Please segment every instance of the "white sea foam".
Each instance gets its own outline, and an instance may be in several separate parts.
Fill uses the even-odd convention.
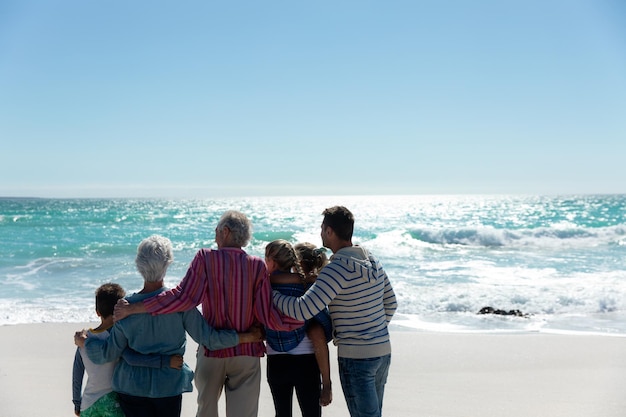
[[[112,280],[132,292],[142,285],[133,263],[137,243],[154,232],[168,236],[174,242],[175,258],[166,281],[171,287],[180,281],[198,247],[215,247],[213,231],[222,211],[232,208],[243,210],[254,222],[254,236],[246,251],[262,257],[266,243],[280,237],[294,242],[309,241],[321,246],[320,227],[324,207],[344,203],[356,216],[354,242],[367,247],[383,263],[398,296],[399,308],[393,325],[416,329],[454,332],[533,331],[552,332],[567,331],[626,335],[626,196],[539,197],[535,196],[354,196],[344,197],[267,198],[171,201],[115,200],[24,200],[12,203],[0,201],[2,228],[0,251],[0,325],[29,322],[93,320],[93,294],[98,285]],[[484,305],[505,310],[517,309],[530,315],[526,318],[476,314]]]

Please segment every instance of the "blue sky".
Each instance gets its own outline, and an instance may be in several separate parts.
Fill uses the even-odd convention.
[[[626,193],[626,3],[620,0],[568,0],[254,1],[2,0],[0,10],[0,196],[83,197],[192,197],[273,195],[531,193],[535,194]]]

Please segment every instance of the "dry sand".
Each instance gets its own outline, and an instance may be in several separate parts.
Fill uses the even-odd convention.
[[[623,417],[626,413],[626,337],[531,334],[445,334],[404,331],[392,331],[392,364],[385,394],[383,414],[388,417],[527,417],[531,416],[570,417]],[[0,326],[0,417],[48,416],[74,416],[71,398],[71,376],[74,353],[73,332],[91,325],[81,323]],[[321,413],[328,417],[348,417],[337,373],[335,348],[331,345],[331,365],[333,374],[334,402]],[[273,417],[272,398],[263,375],[258,416]],[[195,416],[196,392],[183,394],[183,417]],[[185,358],[193,369],[195,365],[195,343],[190,340]]]

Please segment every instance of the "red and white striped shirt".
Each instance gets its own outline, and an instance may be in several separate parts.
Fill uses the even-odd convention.
[[[303,322],[288,317],[279,312],[272,302],[272,291],[265,263],[261,258],[250,255],[238,248],[222,248],[217,250],[207,249],[199,250],[189,266],[186,275],[176,287],[144,301],[144,307],[153,315],[184,311],[202,305],[202,314],[208,324],[216,329],[233,329],[239,332],[244,332],[257,322],[276,330],[291,330],[302,326]],[[205,348],[205,355],[220,358],[238,356],[264,356],[265,346],[263,342],[241,344],[230,348],[212,351]]]

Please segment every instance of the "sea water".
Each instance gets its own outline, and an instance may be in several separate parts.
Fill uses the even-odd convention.
[[[343,204],[356,215],[353,243],[365,246],[382,261],[396,293],[399,307],[391,325],[395,328],[446,332],[563,332],[626,337],[626,195],[536,196],[417,196],[281,197],[230,198],[191,200],[129,199],[64,199],[0,198],[0,325],[23,323],[96,321],[93,292],[100,284],[113,281],[122,285],[129,293],[139,290],[143,283],[133,264],[138,242],[152,234],[160,234],[172,239],[176,256],[165,283],[172,287],[180,281],[196,251],[202,247],[214,247],[214,229],[222,213],[230,208],[243,211],[254,225],[253,239],[244,250],[262,258],[266,243],[279,238],[294,242],[309,241],[321,246],[319,232],[324,208]],[[520,310],[524,317],[476,313],[485,305],[506,311]]]

